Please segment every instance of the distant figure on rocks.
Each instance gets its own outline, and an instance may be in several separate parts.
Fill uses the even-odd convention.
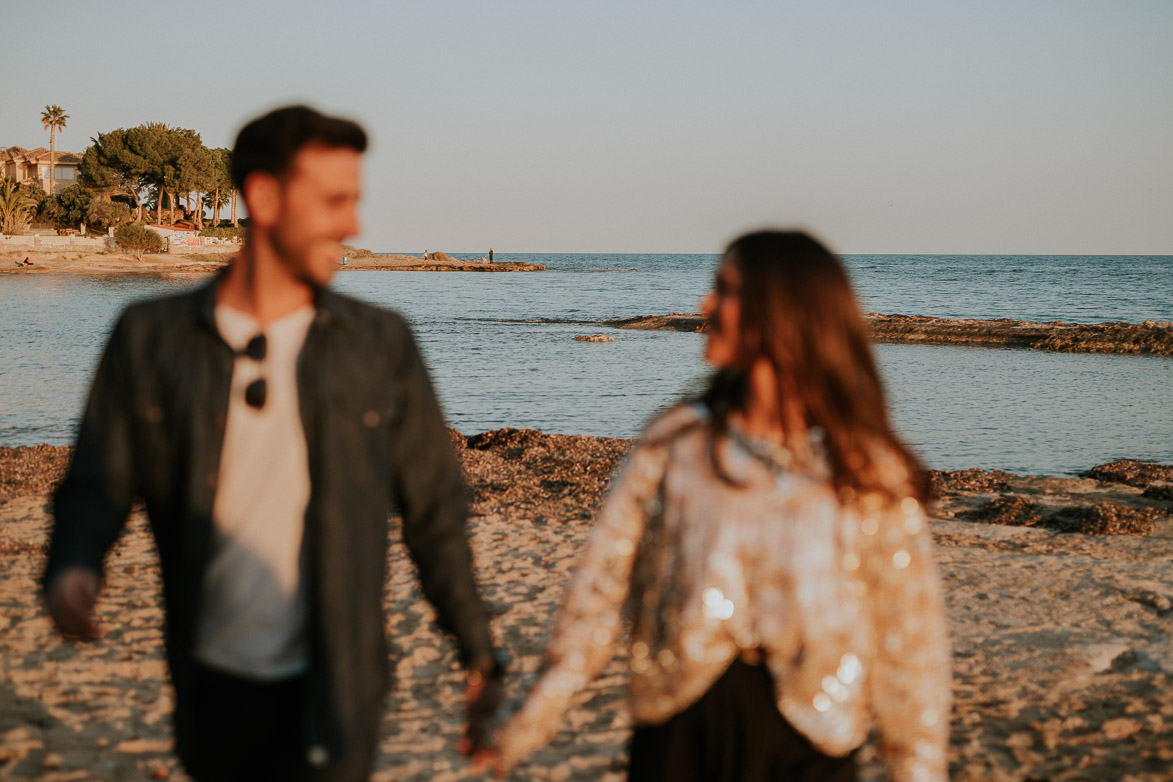
[[[946,623],[923,506],[926,487],[919,461],[891,430],[867,332],[840,261],[806,234],[771,231],[745,235],[728,246],[702,309],[710,323],[704,357],[716,370],[706,392],[663,413],[649,425],[616,478],[577,564],[539,676],[517,713],[495,733],[497,772],[504,773],[553,737],[574,696],[607,664],[621,627],[630,626],[630,700],[635,723],[628,779],[681,782],[832,781],[856,780],[856,753],[874,721],[889,779],[895,782],[946,781],[951,689]]]
[[[494,252],[492,248],[491,247],[488,253],[488,259],[491,264],[493,261],[494,256]]]
[[[54,497],[54,523],[44,581],[50,613],[63,634],[89,640],[100,635],[93,613],[105,559],[136,500],[143,499],[161,561],[168,661],[175,692],[174,730],[178,755],[189,774],[199,780],[355,780],[368,778],[376,755],[390,668],[384,626],[388,517],[392,503],[402,516],[402,533],[439,624],[454,636],[467,674],[469,726],[463,743],[476,750],[485,731],[484,720],[500,699],[502,667],[490,641],[488,613],[477,592],[465,529],[465,489],[437,400],[412,334],[403,317],[328,290],[344,240],[358,232],[361,155],[368,144],[365,132],[353,122],[294,105],[255,119],[240,131],[233,154],[234,181],[251,216],[247,237],[236,261],[209,283],[179,295],[132,305],[118,320],[96,372],[69,472]]]

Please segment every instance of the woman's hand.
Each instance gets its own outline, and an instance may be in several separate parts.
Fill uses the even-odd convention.
[[[497,756],[492,744],[492,735],[497,723],[505,696],[503,675],[497,674],[484,675],[476,671],[470,672],[466,694],[467,714],[467,727],[464,735],[458,743],[458,750],[463,754],[470,757],[473,771],[478,773],[495,762]]]

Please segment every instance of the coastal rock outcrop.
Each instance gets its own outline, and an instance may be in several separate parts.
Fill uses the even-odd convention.
[[[868,317],[875,342],[886,342],[1028,348],[1058,352],[1103,353],[1173,356],[1173,322],[1148,320],[1142,323],[1108,322],[1094,324],[1018,321],[1010,319],[985,320],[977,319],[955,319],[905,315],[869,313]]]
[[[707,324],[701,315],[688,313],[671,313],[667,315],[653,315],[603,321],[603,325],[621,329],[670,331],[691,332],[703,332],[707,330]]]
[[[1142,489],[1142,496],[1156,500],[1173,501],[1173,467],[1150,462],[1134,460],[1120,460],[1095,467],[1085,473],[1086,477],[1113,483],[1121,483]]]
[[[1057,352],[1102,353],[1173,356],[1173,322],[1148,320],[1141,323],[1109,322],[1094,324],[1018,321],[1010,319],[957,319],[910,315],[869,313],[867,317],[874,341],[884,343],[979,346],[988,347],[1025,348]],[[703,332],[708,327],[700,314],[672,313],[603,321],[603,325],[624,329],[664,330]]]

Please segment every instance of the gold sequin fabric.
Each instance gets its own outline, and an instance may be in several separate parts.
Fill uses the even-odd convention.
[[[832,488],[822,459],[798,467],[781,458],[765,458],[746,438],[722,436],[715,442],[699,406],[680,406],[651,424],[616,478],[577,563],[539,678],[515,715],[496,735],[502,765],[509,768],[553,736],[572,696],[606,665],[622,628],[630,628],[630,703],[637,723],[659,724],[698,700],[737,656],[765,660],[773,675],[777,705],[784,716],[821,751],[838,757],[863,744],[873,720],[879,731],[881,752],[891,780],[946,780],[950,700],[950,657],[941,593],[922,507],[911,496],[895,502],[868,495],[844,506]],[[889,463],[894,485],[904,484],[904,468]],[[729,482],[717,474],[712,455],[715,446]]]

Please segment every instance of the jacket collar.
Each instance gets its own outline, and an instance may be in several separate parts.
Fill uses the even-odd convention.
[[[212,280],[201,286],[194,293],[193,302],[193,314],[197,322],[214,333],[218,333],[215,320],[216,291],[226,275],[228,266],[215,273]],[[313,305],[316,310],[315,323],[322,326],[334,323],[344,325],[352,319],[352,314],[344,303],[344,298],[328,288],[319,288],[315,294]]]

